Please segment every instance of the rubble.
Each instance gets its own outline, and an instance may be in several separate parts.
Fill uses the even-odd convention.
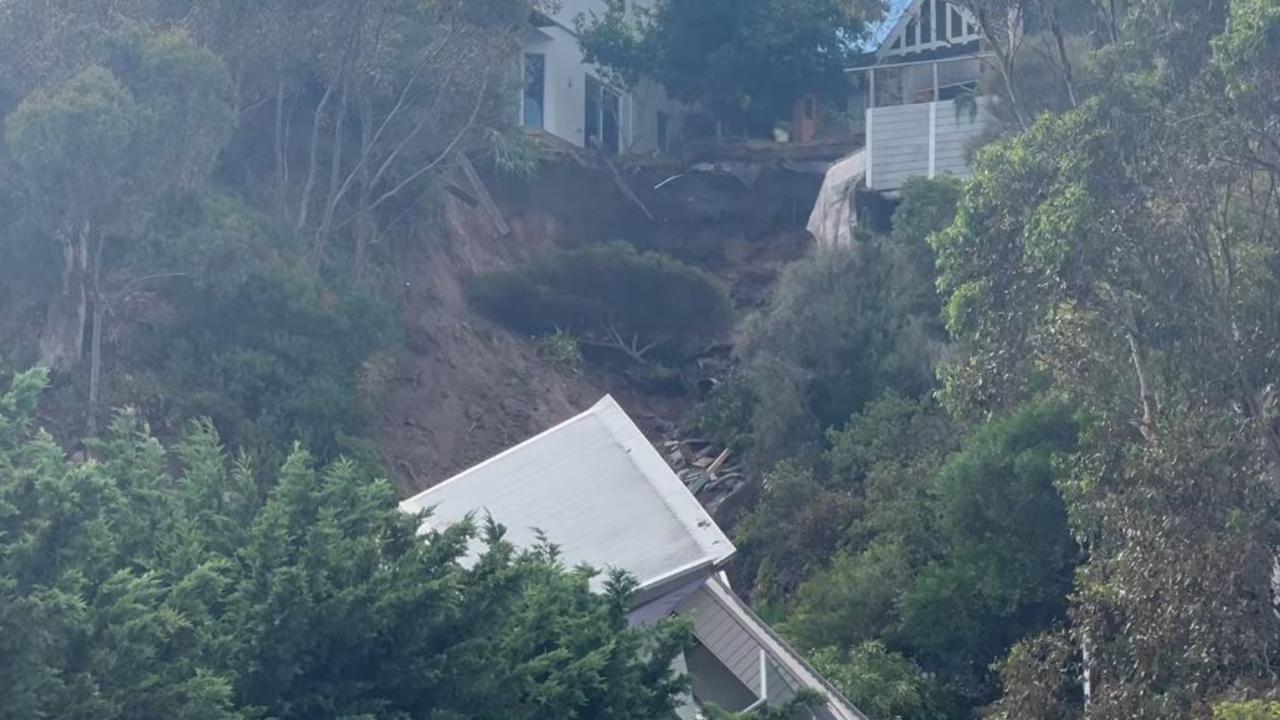
[[[732,456],[731,450],[706,440],[687,438],[674,438],[662,443],[661,448],[668,463],[687,488],[713,516],[731,498],[747,485],[748,475]]]

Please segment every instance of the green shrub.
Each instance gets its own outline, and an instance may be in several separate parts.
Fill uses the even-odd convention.
[[[520,332],[543,336],[561,330],[576,334],[585,345],[611,348],[638,362],[646,362],[653,351],[665,357],[677,357],[725,333],[732,318],[732,304],[724,287],[707,273],[658,252],[638,252],[628,243],[612,242],[556,253],[528,268],[475,277],[468,287],[470,302],[488,316]]]
[[[236,445],[262,454],[300,440],[324,459],[361,449],[352,440],[365,426],[366,410],[359,389],[367,385],[366,362],[395,339],[396,327],[390,308],[375,298],[360,294],[339,295],[328,291],[302,272],[263,269],[224,289],[191,285],[177,293],[175,314],[169,322],[142,333],[132,349],[129,366],[150,369],[131,395],[148,401],[148,414],[173,427],[188,417],[210,417],[221,434]]]
[[[1240,702],[1222,703],[1215,706],[1213,716],[1214,720],[1280,720],[1280,702],[1248,701],[1250,702]]]
[[[815,250],[786,268],[774,288],[768,305],[745,322],[737,349],[745,378],[757,400],[753,421],[753,450],[758,459],[768,463],[792,456],[816,457],[822,448],[819,439],[827,429],[839,426],[886,390],[912,399],[929,393],[935,385],[935,366],[946,351],[948,339],[939,319],[940,303],[936,290],[937,275],[927,238],[951,224],[962,185],[948,178],[934,180],[914,179],[905,184],[889,236],[865,235],[847,247]]]
[[[870,717],[903,720],[943,720],[948,717],[944,709],[944,701],[936,680],[899,653],[891,652],[882,641],[867,641],[842,654],[834,648],[824,648],[813,654],[814,666],[853,703]]]
[[[704,400],[695,408],[693,420],[696,427],[711,438],[736,451],[741,451],[749,445],[752,419],[756,403],[756,398],[750,386],[741,375],[735,374],[715,386]]]
[[[538,352],[555,363],[575,370],[581,367],[583,360],[580,342],[577,336],[570,332],[557,329],[555,332],[539,339],[538,344]]]

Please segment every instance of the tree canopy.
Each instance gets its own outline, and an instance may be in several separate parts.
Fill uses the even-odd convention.
[[[503,541],[500,526],[458,525],[422,536],[418,518],[400,512],[391,485],[368,477],[347,461],[319,467],[305,450],[295,446],[264,491],[246,458],[227,454],[209,423],[193,423],[182,441],[167,451],[131,413],[119,414],[102,438],[90,442],[93,461],[73,463],[31,419],[45,376],[33,371],[18,376],[0,399],[0,654],[0,716],[9,717],[110,718],[192,717],[205,719],[350,717],[441,718],[653,718],[670,709],[683,680],[671,671],[671,658],[684,645],[684,629],[676,624],[646,631],[627,627],[631,580],[616,574],[603,595],[589,590],[589,570],[562,568],[552,545],[519,550]],[[482,532],[486,549],[475,563],[463,562],[469,539]]]
[[[650,8],[634,9],[629,15],[620,3],[609,11],[580,19],[578,28],[586,57],[633,81],[643,75],[659,81],[669,92],[686,101],[705,104],[740,128],[773,120],[789,113],[792,104],[802,93],[843,91],[845,70],[858,53],[858,42],[864,38],[868,21],[878,18],[880,9],[876,3],[852,3],[845,0],[799,0],[783,3],[770,0],[659,0]]]

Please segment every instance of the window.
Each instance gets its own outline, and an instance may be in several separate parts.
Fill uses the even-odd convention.
[[[920,13],[920,36],[922,44],[929,44],[933,42],[933,0],[924,0],[921,6]]]
[[[667,113],[658,110],[656,118],[657,122],[656,131],[656,143],[658,150],[665,151],[669,149],[669,127],[670,119]]]
[[[585,96],[584,139],[585,144],[590,147],[599,142],[601,122],[600,118],[601,110],[601,84],[593,77],[588,75],[585,80],[584,87]]]
[[[964,23],[963,18],[959,10],[954,6],[948,4],[949,17],[948,28],[948,40],[960,39],[964,33]]]
[[[610,154],[616,154],[620,151],[621,143],[621,97],[616,91],[603,87],[602,118],[601,122],[603,145]]]
[[[522,105],[522,124],[526,127],[541,129],[544,125],[545,87],[545,55],[529,53],[524,55],[524,75]]]
[[[585,77],[584,88],[585,97],[584,110],[584,143],[589,147],[599,145],[609,152],[618,153],[621,143],[621,96],[615,91],[605,86],[596,78],[589,75]]]
[[[905,45],[908,47],[912,47],[917,44],[918,19],[913,19],[908,24],[905,30]]]

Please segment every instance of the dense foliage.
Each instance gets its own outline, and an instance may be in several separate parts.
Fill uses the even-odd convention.
[[[0,716],[8,718],[257,718],[376,717],[413,718],[654,718],[668,710],[683,681],[671,674],[670,661],[685,639],[680,625],[645,631],[627,628],[629,579],[615,575],[604,595],[590,592],[588,571],[562,569],[551,546],[516,552],[493,525],[484,529],[485,550],[474,565],[462,561],[476,528],[463,525],[422,536],[418,518],[399,512],[391,485],[371,480],[346,461],[319,468],[298,446],[271,475],[271,489],[263,492],[247,460],[228,457],[209,423],[193,424],[180,444],[166,452],[132,413],[119,414],[102,438],[89,443],[95,460],[74,464],[30,421],[44,377],[33,372],[20,375],[0,398],[0,657]]]
[[[910,314],[853,312],[830,324],[804,323],[800,312],[761,316],[762,337],[804,338],[745,348],[745,363],[802,378],[785,393],[746,374],[746,394],[758,407],[797,408],[753,417],[746,434],[763,461],[799,457],[770,474],[757,505],[740,529],[746,563],[738,572],[794,641],[818,651],[824,669],[863,705],[903,718],[986,716],[1011,720],[1271,717],[1274,686],[1280,630],[1274,579],[1279,448],[1275,410],[1280,184],[1279,6],[1272,0],[1090,4],[1087,13],[1055,0],[969,1],[993,54],[999,138],[977,153],[973,179],[954,195],[954,222],[904,200],[893,218],[894,229],[929,244],[936,266],[921,274],[893,273],[899,290],[937,284],[949,344],[925,364],[941,383],[907,382],[840,354],[856,321],[885,334]],[[841,285],[816,283],[806,308],[831,297]],[[812,371],[822,365],[849,372],[838,385],[809,384],[838,374]],[[836,400],[828,413],[793,388],[822,387],[810,397]],[[1000,24],[1007,17],[1024,18],[1029,35]],[[782,538],[764,532],[773,525],[789,528]],[[775,304],[795,288],[782,283]]]
[[[380,276],[428,214],[442,173],[464,152],[519,171],[537,164],[507,130],[515,114],[505,101],[531,7],[518,0],[211,2],[204,0],[9,0],[0,4],[0,371],[42,363],[57,381],[49,400],[68,438],[85,438],[71,459],[31,422],[43,376],[18,373],[0,408],[0,716],[89,718],[656,717],[678,687],[666,662],[682,638],[678,627],[643,633],[624,627],[625,579],[595,597],[583,572],[560,569],[550,546],[517,553],[490,528],[479,564],[461,562],[472,528],[421,536],[359,461],[361,429],[398,333]],[[1029,720],[1273,720],[1280,628],[1275,571],[1280,534],[1280,12],[1278,0],[958,0],[974,12],[993,72],[983,81],[998,120],[968,182],[914,180],[902,190],[888,235],[860,231],[850,247],[813,253],[787,269],[768,304],[739,328],[736,371],[697,413],[702,429],[750,457],[764,481],[736,530],[735,584],[853,700],[876,718]],[[774,121],[801,92],[832,93],[873,10],[831,0],[660,0],[648,11],[617,3],[581,25],[586,53],[630,80],[647,73],[736,129]],[[536,336],[546,357],[571,366],[600,345],[644,365],[684,358],[727,332],[733,313],[726,292],[703,272],[621,243],[562,251],[529,268],[476,279],[471,298],[499,321]]]
[[[785,269],[767,307],[744,323],[737,346],[748,389],[755,400],[752,415],[753,450],[766,460],[779,460],[788,454],[811,452],[826,428],[836,426],[888,389],[914,397],[932,388],[935,363],[944,349],[946,337],[938,317],[939,300],[934,289],[933,255],[926,241],[927,235],[950,224],[961,186],[951,179],[928,181],[916,179],[903,188],[903,200],[892,233],[884,237],[861,234],[852,247],[818,250]]]
[[[1273,610],[1277,446],[1271,409],[1276,321],[1277,181],[1274,84],[1266,78],[1275,43],[1275,3],[1226,2],[1179,7],[1177,21],[1153,6],[1134,4],[1117,29],[1124,42],[1096,54],[1089,69],[1109,79],[1066,113],[1045,115],[1029,130],[983,151],[954,227],[936,241],[949,324],[964,349],[947,371],[947,394],[965,413],[997,412],[1045,383],[1093,416],[1088,445],[1066,486],[1078,535],[1091,551],[1073,599],[1069,642],[1081,647],[1087,701],[1071,710],[1090,718],[1201,717],[1219,696],[1269,687],[1276,663],[1271,651],[1280,628]],[[1016,686],[1001,711],[1010,717],[1045,717],[1062,696],[1036,696]]]
[[[878,17],[880,10],[878,2],[852,3],[845,0],[792,0],[784,4],[770,0],[659,0],[650,7],[633,7],[629,14],[624,3],[613,4],[610,11],[581,18],[578,27],[586,57],[617,72],[632,82],[642,75],[658,80],[675,96],[686,101],[706,104],[734,127],[769,131],[775,118],[790,117],[791,104],[805,92],[840,94],[845,87],[843,73],[858,53],[857,42],[864,37],[868,21]]]
[[[506,93],[529,5],[521,0],[404,2],[400,0],[234,3],[187,0],[90,0],[73,3],[14,0],[0,7],[0,115],[5,118],[0,177],[0,368],[48,367],[58,385],[50,400],[70,432],[94,431],[112,406],[131,404],[162,434],[172,435],[191,414],[209,415],[227,440],[255,452],[301,439],[324,458],[352,449],[379,391],[377,367],[396,342],[394,311],[381,282],[388,260],[432,205],[420,200],[461,152],[512,158]]]

